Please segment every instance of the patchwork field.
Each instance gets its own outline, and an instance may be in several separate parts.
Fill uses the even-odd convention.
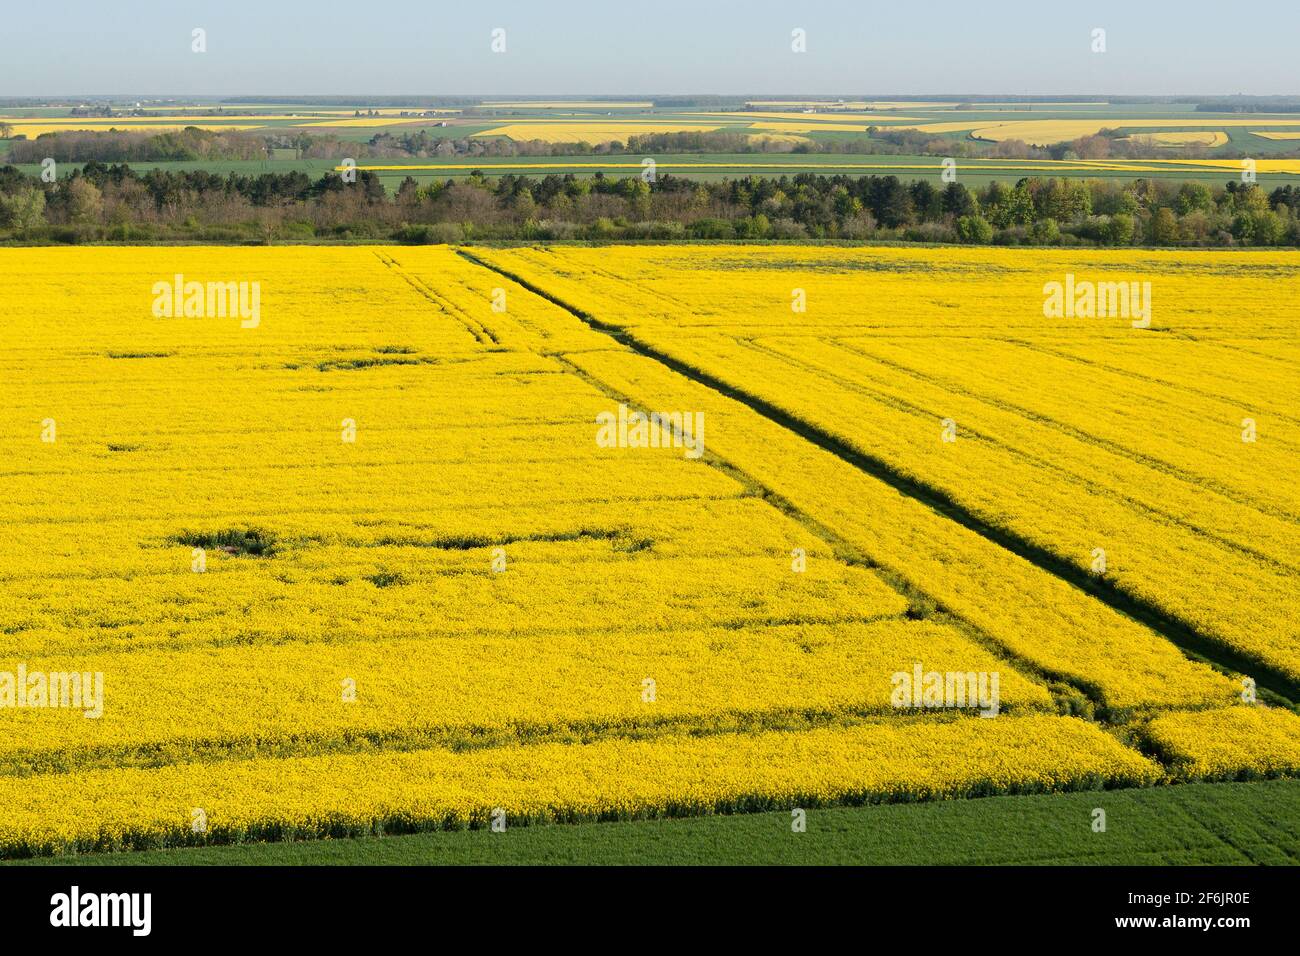
[[[1124,138],[1127,140],[1142,143],[1149,142],[1157,145],[1174,147],[1190,145],[1208,147],[1222,146],[1229,141],[1228,135],[1221,131],[1185,131],[1183,132],[1170,132],[1136,133]]]
[[[1050,176],[1082,174],[1090,177],[1168,175],[1181,179],[1194,178],[1201,174],[1221,180],[1225,175],[1241,174],[1242,160],[1168,159],[1134,160],[963,160],[959,167],[963,176]],[[864,160],[823,157],[810,161],[805,158],[721,161],[713,156],[684,156],[656,160],[656,168],[694,176],[712,173],[734,174],[747,171],[765,175],[811,171],[850,175],[915,174],[938,177],[944,169],[943,161],[932,157],[883,157]],[[372,170],[381,174],[431,172],[465,175],[475,171],[575,172],[613,172],[628,175],[629,171],[644,169],[642,161],[588,159],[584,157],[570,160],[545,157],[529,161],[507,160],[468,162],[413,162],[393,164],[358,163],[357,169]],[[1264,159],[1253,161],[1256,172],[1279,177],[1300,177],[1300,159]]]
[[[985,125],[970,121],[918,124],[917,129],[928,132],[945,133],[971,130],[971,138],[1000,142],[1008,140],[1019,140],[1036,145],[1045,145],[1097,134],[1104,129],[1119,129],[1196,130],[1239,127],[1257,127],[1263,125],[1258,120],[1234,118],[1178,119],[1147,118],[1122,120],[1117,118],[1090,118],[1059,120],[1011,120]],[[1270,118],[1267,124],[1278,126],[1300,126],[1300,120]],[[1225,133],[1221,142],[1228,142]]]
[[[1300,780],[1276,780],[1247,783],[1192,784],[1170,787],[832,808],[813,811],[806,832],[791,832],[791,814],[785,811],[606,823],[599,826],[522,828],[510,831],[508,840],[485,830],[444,831],[368,840],[325,840],[214,846],[70,857],[41,857],[10,864],[15,866],[158,865],[492,865],[696,865],[702,860],[721,865],[1102,865],[1294,865],[1300,837]],[[1108,829],[1079,840],[1079,821],[1092,819],[1096,808],[1107,811]]]
[[[33,248],[1,250],[0,491],[8,539],[0,571],[0,855],[9,856],[551,822],[567,823],[1289,776],[1300,770],[1300,646],[1290,610],[1300,593],[1300,494],[1296,488],[1300,340],[1286,288],[1300,279],[1300,253],[682,246]],[[1049,283],[1137,283],[1131,316],[1049,315]],[[255,308],[215,312],[200,294],[189,318],[157,315],[174,282],[256,284]],[[102,674],[101,707],[40,706],[25,675]],[[994,699],[899,698],[900,681],[920,672],[996,679]],[[654,412],[668,424],[638,429],[636,414]]]
[[[477,135],[488,136],[499,136],[517,140],[539,140],[549,142],[567,142],[586,141],[594,143],[615,141],[623,143],[631,136],[664,133],[694,132],[699,133],[714,132],[719,126],[698,123],[608,122],[584,122],[562,121],[560,122],[514,123],[490,128]]]
[[[1293,113],[1223,113],[1195,111],[1186,103],[1033,102],[1011,103],[944,101],[758,101],[721,110],[657,104],[650,100],[486,100],[454,108],[338,107],[298,104],[203,103],[122,110],[115,116],[72,116],[70,108],[11,108],[0,112],[0,125],[9,126],[8,135],[34,138],[49,132],[114,129],[159,132],[191,125],[210,130],[258,130],[269,133],[300,129],[363,141],[381,132],[400,134],[424,129],[438,138],[503,138],[518,141],[623,143],[637,134],[720,131],[754,137],[778,134],[794,143],[864,137],[868,130],[917,130],[953,140],[1020,141],[1045,146],[1111,130],[1128,137],[1152,137],[1165,146],[1229,147],[1265,155],[1291,149],[1287,134],[1300,124]]]

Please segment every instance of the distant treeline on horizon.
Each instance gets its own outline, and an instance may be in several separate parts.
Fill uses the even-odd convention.
[[[846,93],[840,94],[778,93],[748,94],[673,94],[576,94],[545,96],[536,93],[492,96],[459,94],[437,95],[296,95],[186,96],[117,93],[113,94],[0,97],[0,108],[51,107],[85,103],[149,101],[182,104],[202,101],[229,105],[288,104],[315,106],[423,108],[472,107],[495,101],[619,103],[631,99],[653,103],[656,108],[710,108],[737,107],[756,100],[790,101],[871,102],[1034,103],[1193,104],[1201,112],[1300,112],[1300,95],[1191,95],[1171,96],[1073,94],[1042,95],[985,93],[883,94]]]

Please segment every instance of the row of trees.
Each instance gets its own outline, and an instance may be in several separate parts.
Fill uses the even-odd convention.
[[[1300,245],[1300,187],[1288,186],[1270,192],[1234,180],[1222,186],[1146,179],[1129,181],[1029,177],[1012,184],[994,182],[975,190],[958,181],[941,186],[889,176],[754,176],[706,182],[668,175],[649,183],[638,177],[577,177],[573,175],[471,177],[420,184],[408,176],[391,196],[372,172],[360,171],[352,183],[333,173],[314,180],[302,173],[247,175],[153,169],[142,175],[126,165],[89,164],[66,180],[46,184],[11,167],[0,168],[0,233],[14,239],[63,241],[201,239],[224,241],[255,239],[368,238],[413,241],[454,241],[464,239],[857,239],[1050,245]]]
[[[267,144],[263,138],[235,132],[219,133],[189,127],[182,130],[158,133],[134,132],[119,130],[91,131],[69,131],[44,134],[33,140],[19,139],[11,143],[8,156],[10,162],[18,164],[37,164],[50,157],[60,163],[105,162],[138,162],[252,160],[267,159]]]

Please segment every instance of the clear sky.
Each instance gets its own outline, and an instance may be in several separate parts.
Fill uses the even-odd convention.
[[[801,0],[349,0],[67,0],[57,3],[10,1],[0,17],[0,95],[467,94],[920,94],[947,93],[1062,94],[1300,94],[1300,0],[1266,0],[1234,5],[1200,0],[988,0]],[[191,52],[191,30],[207,30],[207,53]],[[791,30],[806,30],[807,53],[791,52]],[[491,30],[505,28],[506,53],[491,52]],[[1106,53],[1091,52],[1091,32],[1106,29]]]

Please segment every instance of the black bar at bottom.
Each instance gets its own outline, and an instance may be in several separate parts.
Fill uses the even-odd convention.
[[[32,937],[181,942],[330,943],[445,938],[448,931],[494,942],[516,935],[537,945],[588,938],[635,947],[674,944],[720,934],[733,941],[782,929],[818,936],[834,932],[872,945],[891,940],[983,947],[1020,940],[1185,939],[1195,936],[1230,946],[1261,931],[1272,938],[1293,925],[1297,885],[1297,868],[1164,867],[1084,868],[532,868],[170,867],[0,867],[0,919],[7,944]]]

